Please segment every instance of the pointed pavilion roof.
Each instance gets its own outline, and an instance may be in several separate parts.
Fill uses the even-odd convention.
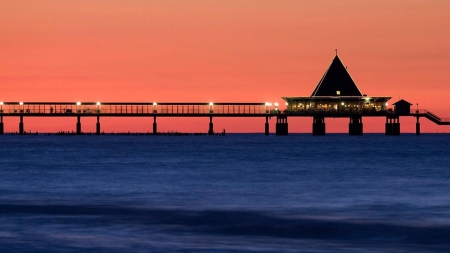
[[[339,58],[337,54],[333,60],[320,81],[317,85],[311,96],[358,96],[362,96],[362,94]]]

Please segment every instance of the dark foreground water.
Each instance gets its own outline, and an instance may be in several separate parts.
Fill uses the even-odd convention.
[[[352,137],[345,135],[331,135],[316,137],[308,135],[273,136],[237,135],[221,136],[0,136],[0,252],[450,252],[450,135],[395,136],[371,135]]]

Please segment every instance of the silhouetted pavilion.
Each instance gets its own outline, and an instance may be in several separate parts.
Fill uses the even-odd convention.
[[[306,110],[323,111],[349,111],[353,112],[364,111],[381,111],[386,110],[387,102],[391,97],[377,96],[369,96],[362,94],[340,59],[337,54],[310,96],[304,97],[282,97],[288,104],[287,108],[288,112],[301,112]]]
[[[361,115],[382,113],[387,111],[387,101],[392,97],[378,96],[368,96],[362,93],[348,72],[346,68],[336,53],[336,55],[328,68],[310,96],[288,97],[282,97],[287,103],[287,114],[307,114],[314,113],[313,133],[320,135],[325,134],[325,128],[324,117],[334,115],[350,115],[350,123],[349,130],[351,134],[362,135],[362,126]]]

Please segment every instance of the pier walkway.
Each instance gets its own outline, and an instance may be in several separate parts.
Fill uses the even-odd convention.
[[[81,117],[97,117],[96,130],[96,134],[100,134],[100,117],[153,117],[153,134],[157,134],[157,117],[210,117],[208,134],[214,134],[213,123],[213,117],[266,117],[265,129],[265,133],[269,135],[269,118],[279,114],[278,108],[270,103],[215,103],[211,102],[203,103],[198,103],[178,102],[174,103],[168,102],[159,103],[155,102],[108,102],[104,103],[98,102],[0,102],[0,134],[3,134],[4,130],[3,117],[20,117],[19,130],[19,134],[24,134],[24,117],[77,117],[76,130],[76,134],[82,134],[81,125]]]
[[[24,134],[24,117],[76,117],[76,134],[82,134],[81,117],[97,117],[96,134],[100,134],[100,117],[153,117],[153,134],[157,134],[157,117],[209,117],[209,123],[208,134],[214,135],[213,117],[242,117],[265,118],[264,134],[269,135],[269,119],[276,116],[276,135],[288,135],[288,117],[313,117],[312,135],[325,135],[325,118],[349,118],[349,135],[363,135],[362,117],[386,117],[386,135],[400,135],[400,122],[398,118],[408,116],[417,118],[416,129],[416,134],[420,136],[420,117],[424,117],[438,125],[450,125],[450,118],[441,118],[427,110],[420,109],[403,112],[390,110],[377,110],[360,107],[346,107],[337,110],[333,109],[281,110],[277,103],[216,103],[210,102],[202,103],[138,102],[108,102],[104,103],[96,102],[0,102],[0,134],[4,134],[4,117],[20,117],[18,134]]]
[[[266,114],[270,112],[272,105],[265,103],[172,103],[166,103],[122,102],[108,102],[106,103],[94,102],[4,102],[0,106],[0,113],[6,116],[15,116],[19,114],[24,114],[28,116],[54,116],[61,117],[78,115],[87,116],[129,116],[133,117],[146,116],[157,114],[164,116],[208,116],[212,113],[217,115],[230,114],[237,116],[242,115],[257,115]]]

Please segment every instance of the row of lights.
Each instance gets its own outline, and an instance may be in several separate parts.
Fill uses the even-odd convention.
[[[265,105],[268,106],[272,106],[272,103],[268,102],[266,102]],[[79,106],[83,103],[80,102],[76,102],[76,105]],[[275,107],[278,107],[279,105],[276,101],[274,104]],[[100,102],[96,102],[96,105],[99,106],[102,104]],[[215,103],[211,102],[210,101],[209,106],[213,106],[214,104]],[[23,102],[19,102],[19,105],[23,106],[21,105],[25,104]],[[155,106],[158,104],[155,102],[153,102],[153,105]],[[4,103],[2,102],[0,102],[0,105],[4,105]],[[287,101],[286,104],[287,105],[288,105]],[[343,102],[342,105],[344,104]],[[387,103],[386,104],[387,106]]]
[[[388,102],[386,102],[385,104],[386,108],[388,106]],[[345,105],[344,101],[343,103],[342,101],[341,105]]]
[[[77,102],[76,105],[79,106],[81,105],[81,102]],[[99,106],[102,104],[99,102],[97,102],[96,105]]]
[[[76,102],[76,105],[79,106],[81,105],[81,102]],[[19,102],[19,105],[22,105],[20,106],[24,105],[24,102]],[[99,102],[96,103],[97,107],[98,106],[102,104]],[[0,102],[0,105],[4,105],[4,103],[2,102]],[[156,105],[156,103],[153,104]]]
[[[76,105],[79,106],[83,103],[80,102],[76,102]],[[19,102],[19,105],[22,106],[25,104],[23,102]],[[96,105],[99,106],[102,104],[100,102],[96,102]],[[153,102],[153,106],[156,106],[157,104],[157,102]],[[209,105],[212,106],[214,105],[213,102],[210,102]],[[2,106],[5,104],[2,102],[0,102],[0,106]]]
[[[341,105],[345,105],[345,103],[343,102],[341,102]],[[388,105],[387,101],[385,104],[386,108]],[[300,107],[302,104],[303,103],[299,103]],[[265,104],[268,105],[268,103]],[[288,103],[285,104],[288,105]],[[270,102],[269,104],[271,105]],[[277,102],[276,105],[277,107]],[[310,104],[311,104],[311,103],[310,102]]]
[[[0,106],[3,106],[4,104],[4,102],[0,102]],[[19,102],[19,105],[23,106],[21,105],[25,104],[23,102]]]
[[[272,106],[272,103],[268,102],[267,103],[266,101],[265,106]],[[276,107],[280,106],[279,105],[279,103],[275,102],[273,105]],[[288,105],[287,101],[285,104],[286,105]]]
[[[273,104],[275,106],[275,110],[278,110],[279,104],[280,103],[276,102]],[[272,103],[268,102],[267,103],[266,101],[265,106],[271,107],[272,105]],[[288,106],[288,104],[286,101],[285,105]]]

